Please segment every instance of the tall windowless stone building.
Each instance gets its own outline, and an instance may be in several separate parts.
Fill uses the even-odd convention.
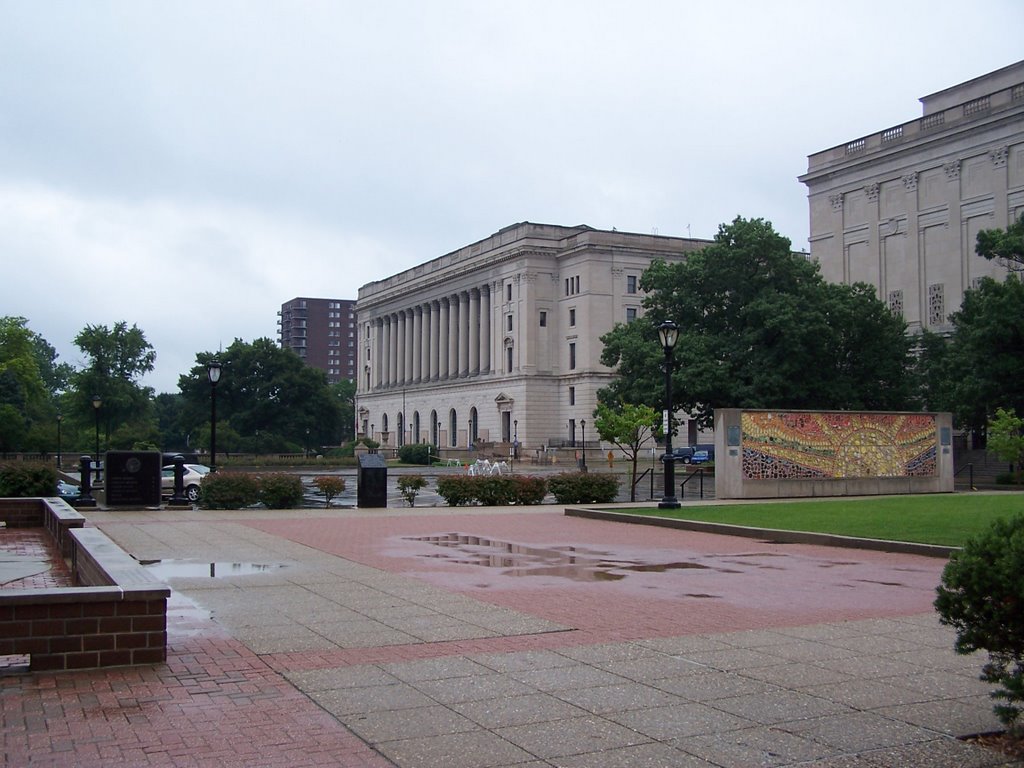
[[[358,293],[359,351],[356,429],[391,447],[423,441],[443,447],[465,447],[478,441],[510,443],[518,440],[525,450],[576,444],[585,437],[589,445],[598,435],[582,423],[591,421],[598,390],[608,384],[613,371],[600,364],[601,338],[617,322],[628,322],[642,313],[639,277],[653,259],[672,261],[709,243],[705,241],[521,222],[489,237],[395,275],[363,286]]]
[[[973,248],[980,229],[1003,228],[1024,213],[1024,61],[922,98],[922,117],[809,156],[808,172],[799,178],[809,188],[811,256],[819,262],[825,279],[842,283],[865,282],[875,286],[880,299],[905,317],[911,329],[947,330],[949,315],[960,307],[964,292],[985,276],[1004,278],[1010,266],[977,257]]]

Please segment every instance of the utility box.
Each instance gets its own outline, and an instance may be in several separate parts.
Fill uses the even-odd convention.
[[[378,453],[368,453],[358,456],[359,467],[357,477],[357,507],[362,508],[376,508],[387,507],[387,463]]]

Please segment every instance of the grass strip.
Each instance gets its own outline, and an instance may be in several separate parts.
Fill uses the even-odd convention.
[[[858,537],[961,547],[967,539],[987,529],[993,520],[1024,514],[1024,493],[959,493],[945,494],[820,500],[772,501],[723,505],[683,505],[680,509],[632,508],[614,510],[624,513],[786,530],[826,533]]]

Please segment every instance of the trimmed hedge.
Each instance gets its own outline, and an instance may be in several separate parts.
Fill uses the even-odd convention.
[[[249,473],[231,472],[208,473],[203,479],[200,487],[199,506],[205,509],[238,509],[252,506],[260,501],[260,488],[258,476]]]
[[[57,495],[56,491],[58,479],[56,469],[47,464],[18,462],[0,465],[0,497],[52,497]]]
[[[615,501],[618,493],[619,481],[616,477],[607,474],[575,472],[558,474],[548,479],[548,487],[558,503],[563,504],[592,503],[609,503]]]
[[[524,505],[539,504],[547,493],[547,484],[543,477],[508,475],[486,476],[465,476],[441,476],[437,482],[437,493],[451,506],[461,506],[475,503],[486,506],[499,506],[515,504]]]
[[[404,445],[398,449],[398,457],[400,461],[407,464],[426,465],[430,464],[431,445],[422,443]]]
[[[279,473],[263,474],[259,478],[259,499],[268,509],[287,509],[301,506],[303,499],[303,488],[301,477],[293,474]]]

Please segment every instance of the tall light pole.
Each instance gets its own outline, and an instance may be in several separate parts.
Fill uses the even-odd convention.
[[[673,409],[672,386],[672,360],[673,350],[678,337],[678,327],[674,322],[666,320],[658,328],[659,337],[664,353],[665,391],[665,407],[664,422],[666,426],[666,446],[663,458],[664,468],[664,496],[658,507],[662,509],[672,509],[681,507],[674,494],[674,457],[672,451],[672,417]]]
[[[208,378],[211,386],[211,431],[210,438],[211,462],[210,466],[211,472],[216,472],[216,387],[221,377],[222,371],[222,365],[219,360],[213,359],[207,365]]]
[[[581,463],[580,467],[583,472],[587,472],[586,457],[586,450],[585,427],[586,423],[585,419],[580,419],[581,431],[582,446],[581,459]]]
[[[57,426],[57,465],[58,469],[62,469],[62,433],[61,431],[63,416],[59,410],[56,416]]]
[[[516,418],[513,422],[514,433],[513,438],[513,462],[518,458],[518,449],[519,445],[518,440],[518,421]]]
[[[92,396],[91,401],[95,415],[95,461],[98,465],[100,456],[99,441],[100,422],[99,411],[102,404],[102,398],[97,394]]]

